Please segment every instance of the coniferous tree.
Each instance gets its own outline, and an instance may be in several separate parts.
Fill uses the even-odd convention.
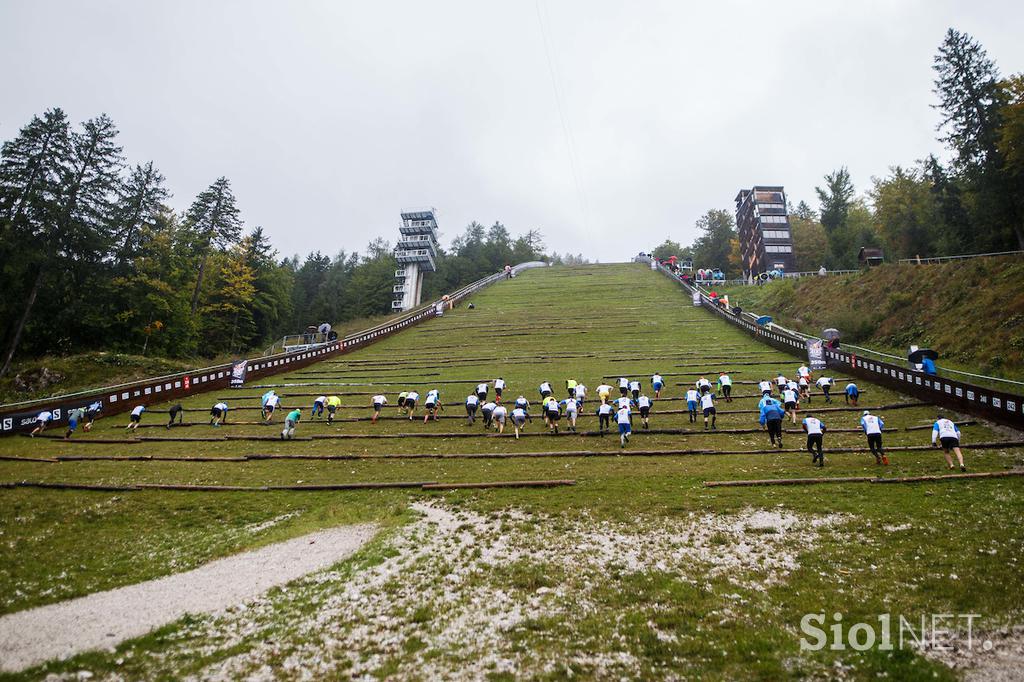
[[[0,256],[4,296],[0,298],[0,309],[3,319],[11,321],[3,331],[7,349],[0,371],[0,377],[7,371],[38,295],[46,269],[44,236],[58,205],[64,164],[70,155],[70,125],[64,112],[58,108],[45,112],[42,118],[36,117],[20,131],[16,138],[4,143],[0,156]]]
[[[118,172],[121,166],[121,148],[116,145],[117,130],[110,118],[103,114],[84,123],[81,131],[72,131],[68,144],[62,145],[61,156],[56,158],[55,179],[60,184],[46,192],[32,191],[27,209],[34,217],[23,222],[24,238],[30,239],[32,247],[24,254],[32,264],[31,283],[22,312],[9,335],[8,347],[0,374],[6,373],[21,341],[25,329],[30,319],[45,277],[50,272],[56,279],[47,299],[52,313],[50,322],[63,329],[61,315],[69,315],[68,294],[82,287],[106,253],[109,245],[109,227]],[[26,214],[15,211],[16,222]]]
[[[117,250],[117,259],[121,262],[129,260],[139,251],[144,227],[155,225],[157,217],[170,195],[169,191],[163,186],[165,179],[151,161],[143,165],[136,165],[127,179],[122,182],[119,191],[118,207],[113,218],[113,226],[116,232]]]
[[[694,268],[719,268],[728,276],[731,270],[730,263],[730,258],[732,251],[731,241],[737,238],[733,214],[728,211],[717,209],[711,209],[697,221],[696,225],[702,233],[693,244]]]
[[[829,264],[830,268],[843,268],[851,265],[850,252],[854,246],[847,227],[850,210],[855,192],[847,167],[843,167],[825,176],[825,187],[815,187],[820,203],[820,221],[825,231],[828,241],[831,262]]]
[[[205,190],[198,195],[186,214],[185,225],[191,236],[198,262],[197,275],[190,306],[194,316],[198,308],[200,293],[203,283],[211,250],[215,248],[224,249],[238,242],[241,236],[242,224],[228,178],[220,177]]]
[[[934,60],[933,69],[936,73],[935,92],[941,101],[935,106],[942,111],[943,118],[939,125],[939,130],[947,130],[943,139],[957,154],[956,160],[960,169],[968,169],[985,165],[995,153],[1000,101],[998,84],[999,76],[998,69],[981,45],[969,35],[950,28]]]
[[[943,116],[938,129],[946,133],[942,139],[955,151],[954,166],[974,199],[975,220],[973,225],[979,248],[990,249],[1007,248],[1015,242],[1018,248],[1024,249],[1024,202],[1020,198],[1021,190],[1011,174],[1006,172],[1005,161],[998,144],[1009,92],[1000,83],[998,69],[979,42],[969,35],[950,28],[935,58],[933,68],[936,72],[935,91],[939,98],[938,108]]]

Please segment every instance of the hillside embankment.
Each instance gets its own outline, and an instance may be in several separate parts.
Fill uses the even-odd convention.
[[[902,355],[911,344],[934,348],[940,355],[939,365],[1017,379],[1024,379],[1024,257],[976,258],[939,265],[909,265],[887,264],[859,274],[778,281],[761,286],[734,286],[717,288],[729,294],[731,304],[753,312],[771,315],[780,323],[805,333],[818,334],[825,328],[834,327],[842,331],[844,341]]]

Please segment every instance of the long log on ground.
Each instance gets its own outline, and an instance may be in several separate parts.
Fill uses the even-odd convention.
[[[403,488],[422,488],[435,483],[431,482],[397,482],[363,483],[319,484],[300,484],[285,486],[266,486],[270,490],[284,490],[317,491],[374,489]]]
[[[740,487],[825,484],[838,483],[870,483],[887,484],[952,481],[1014,477],[1024,477],[1024,469],[999,472],[960,473],[954,474],[901,477],[816,477],[789,479],[768,479],[725,481],[705,481],[704,487]]]
[[[176,456],[58,456],[55,461],[62,462],[108,461],[155,461],[237,463],[252,461],[283,460],[334,461],[366,460],[489,459],[592,457],[652,457],[675,456],[797,455],[808,456],[805,448],[776,448],[733,450],[720,450],[703,448],[667,449],[624,449],[615,448],[603,451],[583,450],[484,453],[398,453],[380,454],[358,453],[280,454],[250,454],[236,457]],[[1010,441],[982,442],[961,446],[971,450],[992,450],[1024,447],[1024,440]],[[869,448],[846,447],[826,450],[826,455],[871,455]],[[920,452],[934,450],[930,445],[914,446],[886,446],[887,453],[904,452]]]
[[[40,435],[35,437],[51,440],[57,440],[63,443],[90,444],[136,444],[140,442],[137,438],[104,439],[100,438],[77,438],[65,439],[61,436]]]
[[[139,440],[150,442],[218,442],[225,441],[227,437],[219,436],[205,436],[187,437],[183,436],[179,437],[169,436],[140,436]]]
[[[286,440],[279,437],[271,436],[254,436],[228,435],[224,439],[229,440],[258,441],[283,442],[298,442],[311,441],[312,437],[307,436],[303,437],[298,436]]]
[[[55,463],[59,461],[55,458],[26,457],[7,455],[0,455],[0,461],[30,462],[47,463]]]
[[[18,481],[13,483],[17,487],[24,487],[63,490],[80,490],[109,492],[130,491],[139,490],[139,487],[132,485],[100,484],[69,483],[49,482],[27,481]]]
[[[930,423],[926,425],[914,426],[905,427],[904,431],[932,430],[934,425]],[[975,425],[979,423],[977,420],[967,420],[961,421],[954,422],[958,426],[966,426]]]
[[[1024,469],[1015,469],[1013,470],[998,472],[978,472],[915,476],[895,478],[878,477],[871,482],[875,483],[908,483],[953,480],[964,480],[993,478],[1016,477],[1024,476]]]
[[[567,479],[562,480],[541,480],[519,481],[510,481],[475,483],[436,483],[426,484],[421,487],[425,490],[481,489],[486,488],[506,488],[572,486],[576,484],[575,480]]]
[[[158,455],[130,455],[126,456],[112,455],[85,455],[81,456],[65,455],[58,455],[55,460],[61,462],[92,461],[164,461],[187,462],[247,462],[249,458],[242,456],[222,456],[218,457],[201,455],[193,456]]]
[[[709,488],[716,487],[742,487],[772,485],[784,486],[791,485],[803,485],[837,483],[856,483],[871,482],[875,478],[868,476],[859,477],[820,477],[776,479],[766,479],[723,481],[705,481],[704,486]]]
[[[575,480],[559,480],[506,481],[474,483],[400,482],[380,482],[292,485],[243,486],[194,484],[161,484],[149,483],[98,485],[94,484],[27,481],[0,482],[0,487],[5,488],[17,487],[62,490],[73,490],[115,492],[131,492],[149,490],[196,492],[266,492],[289,491],[309,492],[379,489],[409,489],[442,490],[468,488],[475,489],[521,487],[546,487],[575,485]]]

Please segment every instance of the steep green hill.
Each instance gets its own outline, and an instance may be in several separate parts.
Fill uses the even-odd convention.
[[[106,417],[72,439],[0,438],[0,615],[188,570],[220,557],[342,524],[374,522],[380,535],[355,556],[242,608],[183,618],[144,637],[42,666],[4,679],[42,679],[48,676],[136,679],[568,679],[850,679],[951,680],[961,673],[917,651],[800,650],[803,615],[841,613],[845,623],[878,623],[878,614],[984,614],[974,621],[974,637],[1014,645],[998,632],[1024,614],[1023,479],[995,478],[882,485],[848,480],[947,474],[942,452],[928,448],[935,408],[866,381],[859,407],[817,393],[800,408],[826,422],[824,468],[812,467],[798,420],[785,422],[785,446],[773,449],[757,422],[758,378],[793,372],[805,360],[759,343],[689,300],[675,283],[639,264],[539,268],[488,288],[446,315],[344,355],[235,388],[185,398],[184,425],[166,428],[168,404],[152,404],[131,441],[126,414]],[[648,395],[654,371],[667,380],[645,431],[636,414],[631,442],[598,432],[596,386],[623,376],[639,379]],[[504,378],[506,402],[526,395],[533,419],[520,439],[467,422],[463,400],[478,382]],[[1024,463],[1024,448],[1007,443],[1004,430],[973,422],[962,427],[966,451],[969,472],[1003,473]],[[548,433],[537,405],[539,384],[549,380],[561,399],[571,377],[591,387],[576,432]],[[713,379],[727,369],[735,381],[732,403],[719,399],[715,430],[689,418],[684,393],[703,374]],[[413,486],[314,491],[307,486],[420,482],[454,483],[574,479],[565,487],[431,490]],[[422,400],[412,421],[395,407],[398,391],[439,389],[444,410],[437,421],[424,422]],[[284,409],[262,424],[259,395],[274,386],[284,407],[304,409],[295,441],[280,441]],[[888,467],[868,455],[858,422],[865,407],[884,417]],[[777,487],[706,487],[705,481],[821,478],[829,483]],[[341,397],[337,420],[311,419],[311,403],[320,393]],[[231,407],[226,426],[209,425],[210,406],[222,398]],[[378,422],[371,421],[370,397],[381,392],[390,400]],[[87,490],[9,486],[19,481],[93,486]],[[200,491],[142,488],[146,484],[207,487]],[[307,489],[259,490],[259,486],[301,486]]]
[[[888,264],[856,275],[777,281],[760,287],[736,286],[717,288],[730,295],[730,303],[754,312],[772,315],[782,324],[806,333],[819,334],[823,328],[835,327],[843,331],[845,341],[904,355],[911,344],[934,348],[941,354],[939,365],[1019,379],[1024,377],[1024,257],[999,257],[923,266]]]

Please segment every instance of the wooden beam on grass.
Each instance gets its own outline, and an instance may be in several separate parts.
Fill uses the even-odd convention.
[[[492,488],[521,488],[544,487],[570,486],[575,485],[576,480],[564,479],[562,480],[542,480],[508,481],[473,483],[437,483],[425,484],[421,487],[425,490],[481,489]]]
[[[1017,477],[1024,477],[1024,469],[1009,470],[1011,471],[944,474],[901,477],[817,477],[782,479],[767,479],[724,481],[705,481],[704,487],[743,487],[766,486],[807,485],[845,483],[901,484],[927,482],[938,482]]]

